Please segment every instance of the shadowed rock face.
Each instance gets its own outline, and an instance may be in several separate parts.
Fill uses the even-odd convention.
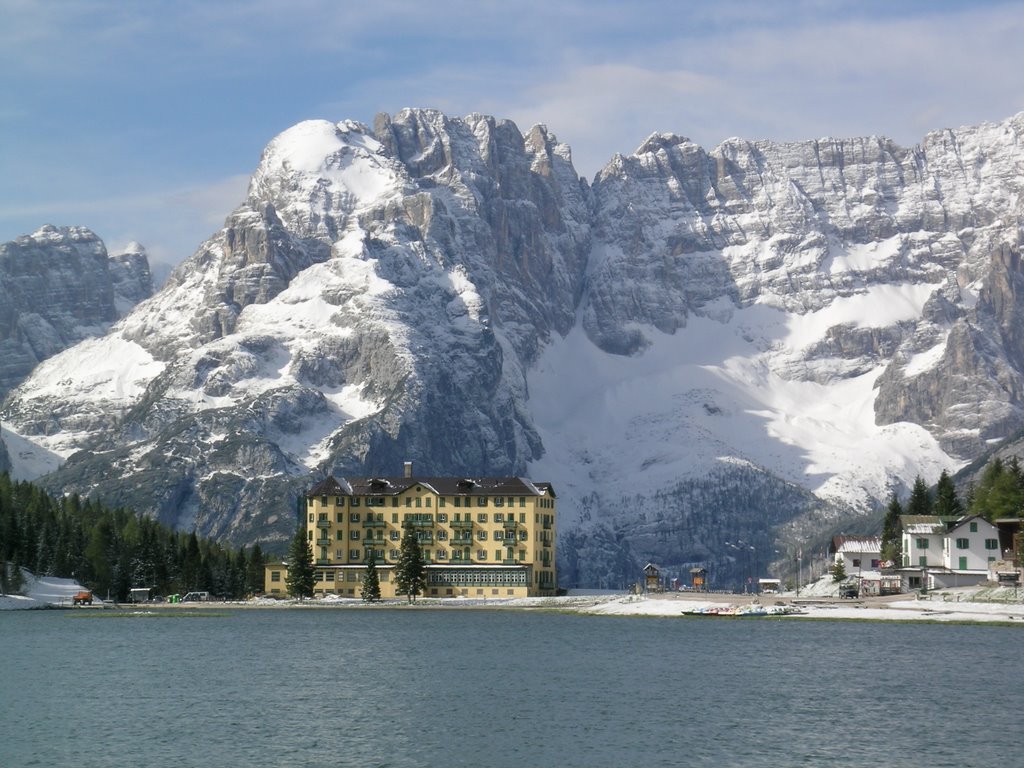
[[[153,292],[145,252],[138,247],[132,252],[110,257],[102,241],[91,231],[82,227],[55,227],[47,225],[33,234],[0,245],[0,398],[22,381],[38,363],[88,337],[101,335],[129,309]]]
[[[87,384],[71,383],[58,396],[34,394],[54,369],[44,365],[5,401],[3,413],[21,432],[72,455],[51,486],[97,492],[186,528],[238,541],[282,541],[293,531],[295,495],[323,472],[387,475],[409,458],[432,474],[521,474],[548,451],[540,436],[552,425],[534,423],[527,375],[545,362],[541,356],[579,328],[612,365],[643,362],[658,340],[688,334],[696,318],[723,324],[740,312],[762,324],[734,342],[763,380],[830,386],[867,378],[877,424],[912,422],[926,427],[953,464],[1024,424],[1020,243],[1024,119],[932,134],[911,150],[879,138],[779,143],[730,140],[710,152],[672,134],[654,134],[631,155],[615,157],[589,185],[577,177],[568,148],[540,125],[523,134],[513,123],[480,115],[452,118],[430,110],[406,110],[366,125],[309,120],[277,136],[265,150],[243,202],[153,298],[137,306],[104,340],[131,364],[111,367],[84,345],[61,355],[62,364],[104,371]],[[714,559],[722,543],[718,515],[743,527],[743,510],[724,508],[746,488],[762,488],[758,515],[775,529],[753,526],[744,539],[766,548],[783,526],[832,524],[840,513],[816,507],[801,473],[773,476],[774,467],[724,468],[714,514],[703,509],[709,490],[689,477],[665,487],[643,487],[626,504],[581,449],[577,471],[594,486],[586,504],[563,498],[564,520],[600,518],[613,527],[586,545],[618,554],[601,579],[625,575],[631,557]],[[142,267],[130,253],[111,263],[85,240],[69,250],[110,274],[104,302],[85,305],[100,327],[116,319],[114,294],[130,297]],[[737,433],[775,444],[765,454],[799,455],[806,448],[769,435],[756,402],[727,407],[701,393],[700,425],[749,418]],[[747,461],[746,446],[698,431],[678,441],[722,441],[722,454]],[[686,381],[665,396],[664,415],[687,407]],[[870,295],[872,315],[838,311]],[[911,480],[917,464],[893,469],[893,483]],[[763,509],[767,494],[787,509],[777,516]],[[694,518],[681,529],[678,518],[684,506]],[[647,429],[660,434],[664,419],[653,419]]]

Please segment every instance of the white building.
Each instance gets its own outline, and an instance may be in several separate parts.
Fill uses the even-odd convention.
[[[833,538],[830,550],[834,555],[834,561],[836,565],[842,564],[845,574],[849,577],[859,576],[863,577],[879,575],[881,566],[881,537],[850,536],[842,535]]]
[[[903,530],[902,539],[902,564],[904,568],[944,568],[944,539],[947,529],[946,525],[938,516],[907,515],[899,517]]]
[[[903,528],[903,567],[908,589],[923,588],[931,589],[973,585],[989,579],[990,564],[995,562],[1001,554],[997,527],[980,516],[970,516],[951,521],[934,516],[902,516],[901,521]]]

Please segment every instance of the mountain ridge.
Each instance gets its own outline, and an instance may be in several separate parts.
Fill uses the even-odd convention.
[[[291,529],[292,499],[313,476],[391,472],[407,458],[435,473],[527,474],[556,483],[567,532],[606,530],[637,547],[616,568],[656,555],[671,570],[696,550],[684,542],[668,549],[649,543],[679,527],[668,515],[641,536],[638,512],[656,496],[706,475],[727,485],[753,469],[794,488],[783,513],[746,522],[763,555],[872,505],[915,475],[954,469],[1023,423],[1017,326],[1022,114],[994,125],[931,133],[914,149],[877,138],[780,143],[728,140],[709,152],[675,134],[651,134],[631,156],[618,155],[588,183],[574,172],[570,149],[540,125],[523,134],[513,123],[478,114],[456,119],[431,110],[404,110],[366,124],[307,120],[269,142],[243,202],[168,282],[102,338],[43,366],[4,402],[2,414],[17,432],[69,457],[66,465],[46,482],[121,500],[180,526],[229,539],[283,541]],[[730,562],[715,516],[736,520],[733,510],[696,510],[705,560],[728,571]],[[679,516],[692,505],[682,495],[674,502]]]

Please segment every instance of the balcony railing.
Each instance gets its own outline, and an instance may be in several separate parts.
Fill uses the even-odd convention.
[[[316,523],[316,527],[319,529],[329,529],[331,526],[331,522],[328,520],[318,520]]]
[[[332,543],[331,538],[320,538],[316,540],[316,545],[322,547],[330,547]]]
[[[386,523],[382,520],[365,520],[362,524],[364,528],[386,528]]]
[[[505,520],[502,525],[505,531],[512,530],[516,530],[520,524],[514,521]]]
[[[330,558],[318,558],[315,562],[317,566],[323,566],[332,564]]]
[[[473,522],[470,520],[455,520],[450,523],[451,527],[456,530],[472,530]]]

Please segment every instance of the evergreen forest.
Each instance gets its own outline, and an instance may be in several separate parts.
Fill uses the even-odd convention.
[[[239,599],[263,591],[265,557],[258,543],[249,550],[244,546],[236,551],[191,533],[179,532],[125,508],[110,508],[94,499],[72,495],[56,499],[30,482],[12,481],[6,473],[0,473],[0,564],[9,564],[0,568],[0,592],[16,592],[21,586],[19,566],[39,576],[72,578],[104,599],[126,601],[131,588],[147,587],[159,595],[203,591],[220,598]]]

